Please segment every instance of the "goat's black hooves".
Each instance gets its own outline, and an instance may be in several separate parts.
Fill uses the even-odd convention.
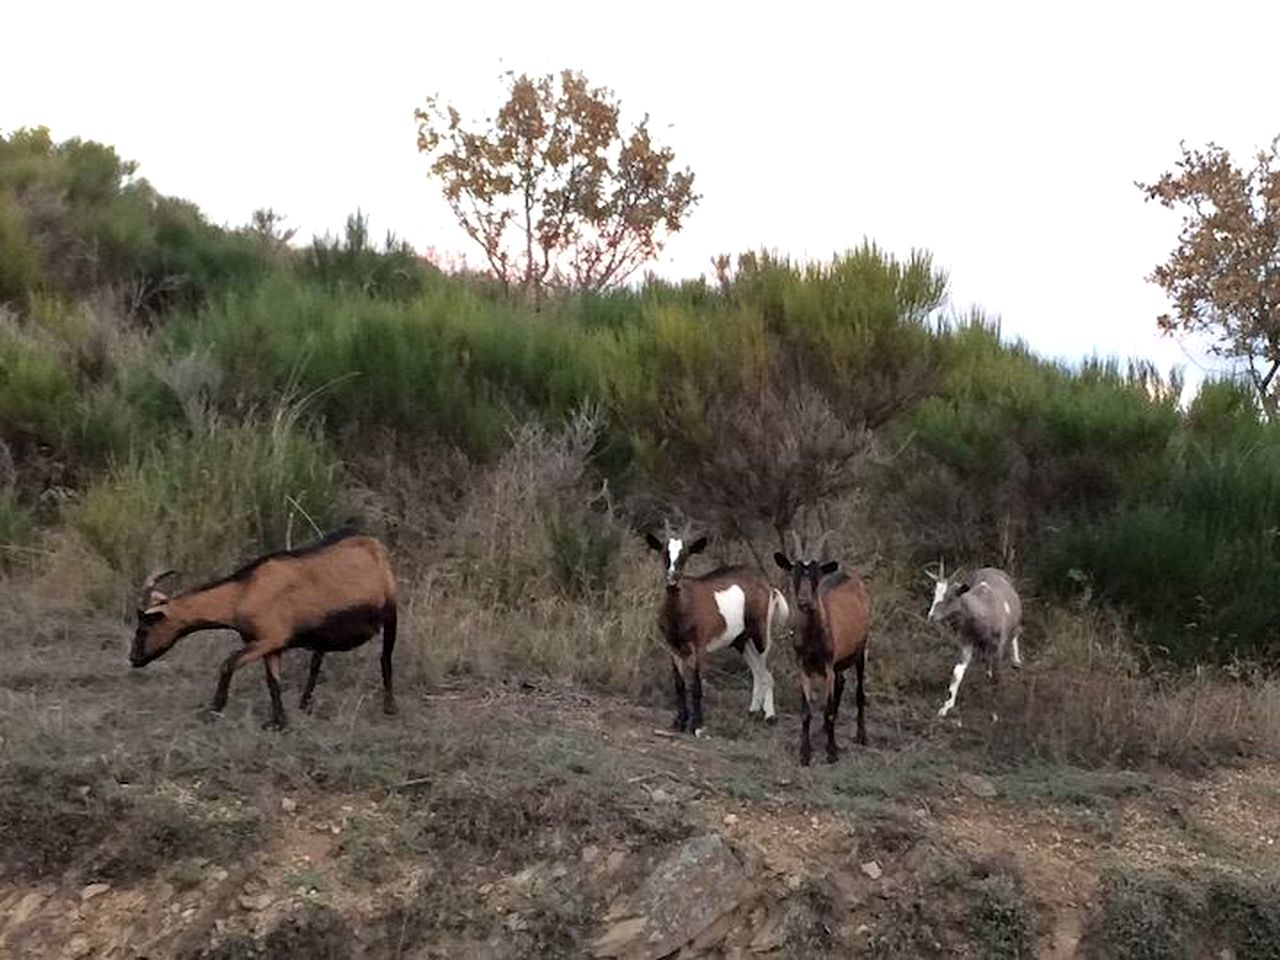
[[[763,710],[749,710],[748,715],[749,720],[756,721],[763,718]]]
[[[399,712],[399,708],[395,702],[384,703],[383,710],[384,715],[389,716],[396,716]]]
[[[777,724],[778,720],[776,715],[768,715],[764,718],[766,725],[773,726]]]
[[[825,759],[827,764],[833,764],[837,762],[838,758],[838,752],[830,751],[826,753]]]
[[[682,733],[687,731],[688,725],[688,720],[682,717],[678,716],[672,720],[671,728],[673,731]]]
[[[806,767],[811,765],[811,758],[803,756],[800,759],[800,765]]]

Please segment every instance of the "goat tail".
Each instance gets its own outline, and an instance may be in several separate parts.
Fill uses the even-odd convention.
[[[779,635],[788,630],[790,625],[790,609],[784,594],[776,588],[771,588],[766,620],[766,632],[768,646],[772,645],[776,630]]]

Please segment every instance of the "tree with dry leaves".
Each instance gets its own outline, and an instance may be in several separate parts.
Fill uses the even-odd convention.
[[[444,197],[466,233],[483,251],[487,264],[506,289],[516,288],[537,299],[547,287],[599,290],[620,283],[659,252],[699,199],[693,191],[694,175],[687,169],[675,169],[673,152],[652,142],[647,116],[628,132],[621,127],[619,103],[611,89],[590,86],[582,73],[566,70],[557,77],[506,74],[508,98],[487,128],[468,126],[458,111],[434,97],[414,113],[418,124],[418,149],[430,159],[430,174],[441,182]]]
[[[1150,200],[1184,211],[1178,243],[1166,262],[1156,267],[1148,279],[1162,287],[1173,302],[1173,312],[1157,318],[1161,329],[1169,334],[1178,330],[1208,334],[1218,355],[1244,359],[1260,399],[1269,412],[1276,411],[1276,375],[1280,367],[1280,161],[1280,136],[1267,149],[1256,154],[1252,168],[1237,167],[1227,150],[1211,143],[1202,149],[1188,149],[1184,143],[1177,167],[1152,184],[1137,184]]]

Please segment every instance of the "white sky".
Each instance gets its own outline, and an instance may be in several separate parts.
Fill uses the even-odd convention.
[[[1174,246],[1178,217],[1144,201],[1133,181],[1153,179],[1175,162],[1180,138],[1197,145],[1212,139],[1243,157],[1280,134],[1274,37],[1280,36],[1280,4],[1207,3],[878,3],[749,5],[698,3],[347,3],[337,12],[315,3],[44,2],[10,3],[0,53],[0,132],[44,123],[58,139],[77,135],[111,143],[162,191],[195,200],[215,221],[242,224],[255,207],[273,206],[306,236],[337,228],[358,205],[371,215],[375,236],[390,228],[419,248],[466,249],[416,154],[413,109],[432,91],[477,115],[497,105],[504,68],[536,74],[572,67],[619,93],[626,118],[650,112],[656,133],[695,171],[703,199],[656,269],[666,276],[704,273],[712,255],[764,246],[797,256],[825,257],[869,237],[896,253],[923,246],[951,273],[954,306],[980,305],[1044,354],[1074,358],[1095,352],[1187,363],[1182,348],[1154,332],[1164,297],[1142,279]]]

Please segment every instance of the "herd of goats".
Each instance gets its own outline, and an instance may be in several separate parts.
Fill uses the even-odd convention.
[[[706,548],[705,536],[687,544],[679,537],[646,535],[646,544],[663,558],[666,588],[658,621],[672,657],[677,710],[673,726],[678,731],[703,735],[702,672],[708,654],[731,645],[743,655],[754,677],[750,712],[775,722],[774,681],[766,663],[774,638],[790,631],[802,682],[801,764],[811,763],[810,712],[821,704],[828,762],[836,761],[835,724],[849,666],[856,670],[857,743],[866,743],[864,678],[870,618],[870,596],[857,574],[818,558],[820,546],[804,554],[797,539],[793,556],[775,552],[774,561],[788,576],[790,601],[757,567],[726,566],[696,577],[683,572],[688,559]],[[375,538],[342,528],[307,548],[270,553],[214,582],[170,596],[158,588],[172,570],[151,574],[142,589],[130,662],[138,668],[165,654],[184,635],[209,628],[237,631],[245,644],[222,662],[211,708],[215,715],[224,709],[232,676],[239,667],[262,659],[272,706],[272,725],[283,728],[286,721],[280,686],[281,655],[290,648],[310,649],[312,657],[299,708],[309,707],[325,653],[355,649],[380,630],[384,713],[395,714],[392,659],[396,636],[396,585],[386,548]],[[961,645],[940,717],[954,709],[958,690],[975,651],[983,655],[992,681],[1007,647],[1014,666],[1020,666],[1021,602],[1009,578],[1000,570],[985,567],[968,576],[947,578],[940,561],[928,619],[953,628]]]

